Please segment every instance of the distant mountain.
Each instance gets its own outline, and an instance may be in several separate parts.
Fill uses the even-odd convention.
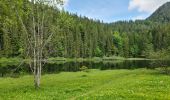
[[[160,7],[149,17],[146,19],[148,20],[156,22],[170,22],[170,2],[168,2],[164,4]]]

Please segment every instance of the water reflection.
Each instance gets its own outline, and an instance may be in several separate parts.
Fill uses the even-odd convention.
[[[95,69],[106,70],[123,69],[131,69],[144,68],[148,68],[153,69],[157,67],[163,67],[170,66],[170,61],[166,61],[160,60],[162,61],[154,60],[120,60],[122,61],[117,60],[116,61],[112,61],[94,62],[61,62],[63,61],[58,62],[54,62],[46,63],[42,70],[42,73],[45,74],[55,73],[64,72],[73,72],[80,71],[80,69],[82,66],[86,66],[89,69]],[[6,64],[4,65],[0,64],[0,75],[1,77],[13,75],[31,74],[31,71],[28,64],[24,64],[22,67],[16,68],[19,66],[11,64]]]

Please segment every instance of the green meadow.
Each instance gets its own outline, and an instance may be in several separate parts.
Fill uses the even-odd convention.
[[[170,76],[160,73],[160,70],[138,69],[134,70],[103,70],[105,71],[97,70],[89,70],[85,72],[81,71],[82,72],[62,72],[58,74],[47,74],[42,76],[41,87],[38,91],[34,87],[33,80],[33,76],[30,75],[22,76],[18,78],[12,78],[8,77],[4,78],[0,78],[0,100],[170,100]]]

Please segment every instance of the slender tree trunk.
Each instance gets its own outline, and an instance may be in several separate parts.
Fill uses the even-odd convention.
[[[29,46],[27,48],[29,52],[30,66],[31,69],[34,75],[34,85],[36,89],[40,88],[40,84],[42,65],[45,54],[43,50],[48,43],[55,32],[49,32],[50,28],[50,24],[47,23],[48,19],[47,15],[48,14],[54,14],[48,10],[52,10],[50,8],[50,6],[55,8],[56,7],[55,3],[57,2],[57,4],[61,4],[61,1],[59,0],[31,0],[27,2],[31,2],[31,11],[30,16],[31,14],[31,21],[32,29],[30,30],[28,30],[24,24],[24,23],[21,16],[19,14],[16,8],[16,13],[18,17],[20,22],[21,22],[24,32],[25,33],[27,37],[27,41],[29,44]],[[44,24],[47,24],[45,28]],[[49,8],[47,7],[48,5],[49,7]],[[45,34],[46,32],[46,36]],[[48,15],[49,16],[51,15]]]

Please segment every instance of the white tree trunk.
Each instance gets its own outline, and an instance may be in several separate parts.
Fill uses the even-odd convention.
[[[44,28],[45,20],[50,20],[44,15],[46,15],[49,9],[47,8],[48,9],[44,8],[47,7],[44,5],[50,5],[48,6],[56,7],[56,4],[61,4],[63,0],[30,0],[30,1],[32,5],[31,10],[31,15],[30,13],[32,20],[31,24],[32,26],[32,30],[28,30],[24,24],[24,23],[16,8],[17,16],[19,17],[19,21],[21,22],[23,30],[26,35],[27,41],[29,44],[30,45],[26,48],[29,49],[29,53],[30,53],[29,57],[30,61],[30,67],[33,72],[34,76],[34,85],[36,89],[40,88],[40,82],[41,76],[42,64],[44,60],[44,53],[43,49],[47,44],[51,38],[54,33],[48,33],[47,38],[44,38],[46,30],[45,26]],[[51,28],[49,25],[48,28]]]

